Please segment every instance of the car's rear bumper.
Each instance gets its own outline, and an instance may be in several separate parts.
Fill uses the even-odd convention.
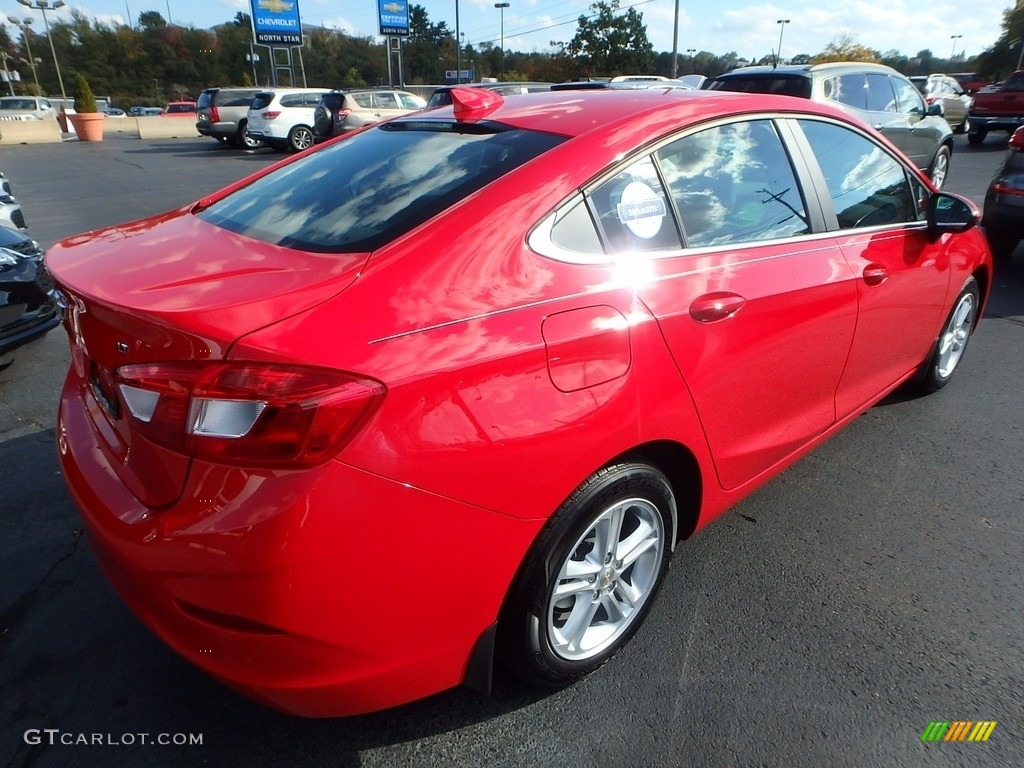
[[[238,136],[238,124],[230,122],[218,122],[214,123],[205,122],[196,124],[197,131],[201,135],[216,138],[234,138]]]
[[[1012,132],[1024,124],[1024,115],[1002,116],[981,116],[971,113],[969,117],[971,125],[971,132],[1005,131]]]
[[[115,466],[106,453],[87,401],[71,372],[59,407],[58,440],[62,470],[99,563],[130,607],[163,640],[185,658],[237,690],[278,709],[305,716],[346,716],[387,708],[462,684],[477,640],[494,623],[509,584],[540,523],[515,519],[438,496],[334,461],[308,471],[261,472],[195,463],[182,497],[169,509],[145,508],[117,478]]]

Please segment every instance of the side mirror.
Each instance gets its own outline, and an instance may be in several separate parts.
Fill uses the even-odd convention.
[[[935,116],[944,117],[944,105],[940,102],[933,102],[935,103],[928,104],[926,110],[926,114],[930,116]]]
[[[1024,151],[1024,126],[1016,129],[1009,140],[1009,147],[1013,150]]]
[[[933,241],[937,240],[943,233],[959,233],[967,231],[977,225],[980,221],[981,215],[975,205],[965,198],[948,192],[935,192],[928,201],[927,210],[927,227],[929,238]]]

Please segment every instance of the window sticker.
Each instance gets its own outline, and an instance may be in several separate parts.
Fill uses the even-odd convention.
[[[664,199],[646,183],[633,181],[625,186],[616,207],[618,218],[637,237],[644,239],[654,238],[660,232],[663,220],[667,212]]]

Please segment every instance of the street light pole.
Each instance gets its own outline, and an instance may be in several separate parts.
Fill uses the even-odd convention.
[[[61,91],[62,101],[66,107],[67,98],[52,37],[48,23],[48,19],[46,13],[47,10],[57,10],[65,5],[64,0],[57,0],[52,4],[47,0],[17,0],[18,3],[32,10],[40,10],[42,13],[53,58],[56,72]]]
[[[456,84],[461,83],[461,48],[459,28],[459,0],[455,0],[455,32],[456,54]]]
[[[43,95],[39,82],[36,66],[36,60],[32,54],[28,32],[33,19],[27,16],[23,21],[13,16],[8,16],[8,21],[21,29],[22,34],[28,56],[28,62],[32,70],[34,80],[39,96]]]
[[[510,2],[500,2],[493,4],[495,8],[499,9],[500,15],[500,43],[501,47],[500,66],[500,80],[504,81],[504,36],[503,21],[504,9],[510,7]]]
[[[4,75],[9,87],[11,96],[15,95],[11,74],[7,66],[8,53],[0,51],[0,61],[2,59]]]
[[[784,30],[786,24],[790,23],[790,19],[778,19],[776,23],[780,25],[780,36],[777,54],[776,55],[776,68],[781,62],[781,48]]]
[[[950,37],[953,42],[952,47],[950,59],[952,60],[954,58],[956,43],[957,40],[963,37],[962,33],[957,35],[951,35]]]

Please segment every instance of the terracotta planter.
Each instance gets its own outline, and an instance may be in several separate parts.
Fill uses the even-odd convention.
[[[76,113],[67,115],[74,126],[77,135],[80,141],[102,141],[103,137],[105,116],[103,113]]]

